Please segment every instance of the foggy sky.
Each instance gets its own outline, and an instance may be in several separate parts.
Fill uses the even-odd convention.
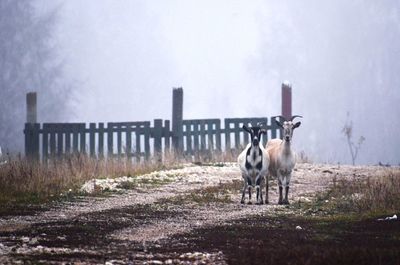
[[[77,101],[73,103],[74,111],[69,121],[99,122],[152,120],[156,118],[171,119],[172,87],[184,87],[184,119],[240,117],[268,117],[280,114],[280,86],[285,79],[293,84],[293,113],[304,116],[301,127],[295,131],[294,144],[297,151],[304,151],[314,162],[351,163],[350,153],[341,130],[349,114],[354,126],[354,142],[362,135],[366,138],[356,162],[364,164],[389,163],[400,164],[399,116],[400,88],[400,9],[397,1],[320,1],[314,0],[300,1],[150,1],[76,0],[60,1],[40,0],[37,7],[40,13],[57,5],[60,16],[55,37],[65,64],[67,77],[75,81],[78,88]]]

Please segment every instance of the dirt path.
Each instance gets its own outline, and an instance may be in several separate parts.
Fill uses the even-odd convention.
[[[290,213],[290,208],[277,205],[277,188],[275,179],[270,182],[269,205],[240,205],[241,178],[236,163],[211,166],[198,166],[188,165],[180,169],[152,173],[129,182],[126,177],[115,185],[116,181],[107,183],[109,189],[117,188],[119,192],[110,197],[87,197],[75,202],[63,203],[46,211],[27,216],[9,215],[0,218],[0,263],[27,262],[33,261],[50,263],[71,262],[108,264],[140,264],[211,263],[225,264],[226,259],[221,251],[206,252],[193,246],[188,248],[192,252],[178,253],[163,253],[172,239],[208,227],[229,225],[238,220],[275,216],[279,213]],[[349,178],[370,176],[386,169],[379,167],[360,167],[308,164],[298,164],[294,173],[289,198],[293,204],[311,200],[316,193],[325,189],[334,178]],[[86,186],[96,189],[106,182],[99,180]],[[120,188],[125,185],[130,189],[121,192]],[[152,249],[150,254],[148,248]]]

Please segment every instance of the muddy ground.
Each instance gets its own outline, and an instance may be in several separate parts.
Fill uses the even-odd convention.
[[[187,165],[182,168],[149,174],[145,176],[131,179],[121,179],[116,185],[102,186],[103,180],[94,181],[88,192],[95,192],[96,196],[74,197],[65,202],[39,207],[10,208],[0,212],[0,264],[35,264],[39,263],[54,264],[221,264],[400,264],[400,220],[379,221],[375,218],[358,219],[333,216],[311,206],[317,194],[327,189],[334,178],[362,178],[386,173],[385,167],[358,167],[331,165],[298,164],[294,173],[289,198],[292,204],[288,206],[277,205],[277,188],[275,179],[270,181],[269,205],[240,205],[241,176],[235,164],[200,165]]]

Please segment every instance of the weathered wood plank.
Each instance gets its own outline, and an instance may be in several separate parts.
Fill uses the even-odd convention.
[[[140,161],[141,151],[141,131],[142,131],[140,127],[139,126],[135,128],[135,138],[136,142],[135,151],[135,156],[138,163]]]
[[[105,135],[104,123],[99,123],[98,126],[98,156],[99,158],[103,158],[104,156],[104,133]]]
[[[117,153],[119,158],[122,154],[122,130],[124,126],[125,125],[119,124],[117,130]]]
[[[48,132],[47,124],[43,124],[42,140],[42,144],[43,160],[46,164],[49,156],[48,144],[49,142],[48,135],[49,135]]]
[[[150,133],[151,135],[150,127],[150,123],[145,123],[143,130],[144,136],[144,144],[145,158],[146,160],[149,159],[150,155]]]
[[[73,128],[72,126],[73,143],[72,148],[72,152],[75,153],[79,152],[79,128],[74,124]]]
[[[86,125],[84,122],[83,124],[79,124],[78,126],[80,141],[80,148],[79,152],[83,154],[86,154]]]
[[[249,144],[250,138],[250,134],[246,132],[245,132],[242,128],[241,133],[243,136],[243,146],[247,146],[248,142]],[[245,121],[244,125],[248,126],[248,125]]]
[[[170,151],[171,141],[171,135],[170,122],[169,120],[165,120],[164,122],[163,135],[164,139],[165,151]]]
[[[90,123],[89,126],[89,132],[88,130],[89,136],[89,152],[91,157],[95,157],[96,155],[96,141],[95,143],[96,135],[96,124],[94,123]]]
[[[63,138],[64,134],[62,128],[62,124],[57,124],[57,156],[60,157],[63,155],[64,151],[64,140]]]
[[[64,132],[65,130],[65,152],[66,154],[70,154],[71,152],[71,131],[70,126],[68,126],[64,124],[63,127]]]
[[[230,151],[231,149],[231,132],[230,123],[230,119],[225,119],[224,124],[225,140],[225,151]]]
[[[195,121],[197,122],[193,122],[193,141],[194,145],[193,152],[197,153],[200,149],[199,139],[200,135],[200,131],[199,126],[200,126],[199,122]]]
[[[172,125],[173,143],[174,150],[181,154],[183,147],[183,136],[182,132],[183,128],[182,121],[183,123],[183,89],[181,88],[174,88],[173,91],[173,102]]]
[[[49,124],[50,143],[50,158],[51,158],[55,157],[56,153],[56,139],[55,124]]]
[[[237,150],[240,146],[240,133],[242,129],[239,122],[235,122],[234,132],[235,142],[235,147]]]
[[[40,158],[40,132],[39,134],[40,128],[40,124],[36,123],[27,123],[26,122],[24,131],[25,137],[25,152],[26,156],[30,159],[39,160]]]
[[[127,126],[126,131],[126,136],[125,134],[126,140],[126,148],[125,146],[126,157],[129,158],[132,156],[132,128],[131,126]]]
[[[162,119],[155,119],[154,122],[153,136],[154,140],[154,154],[156,157],[157,161],[161,162],[162,154],[162,137],[163,131],[162,133],[163,127],[163,123]]]
[[[221,148],[221,137],[222,133],[221,128],[221,122],[219,119],[218,122],[216,124],[216,149],[219,151],[223,150]]]
[[[192,133],[192,127],[193,127],[192,123],[187,123],[186,126],[186,150],[188,154],[193,154],[192,137],[193,137],[191,131]]]
[[[33,124],[37,123],[37,93],[35,92],[28,92],[26,96],[27,115],[27,120],[26,118],[27,123]]]
[[[114,123],[108,123],[107,126],[107,146],[108,156],[111,157],[112,157],[114,153],[113,150],[113,131]]]
[[[203,120],[199,122],[200,128],[200,150],[202,151],[206,150],[206,130],[205,126],[206,124],[204,120]]]
[[[208,121],[207,124],[207,135],[208,139],[207,140],[208,150],[210,150],[210,151],[215,149],[214,147],[214,143],[213,130],[214,122],[212,121]]]

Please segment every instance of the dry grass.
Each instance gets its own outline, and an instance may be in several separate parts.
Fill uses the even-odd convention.
[[[41,202],[59,198],[61,193],[71,190],[72,193],[76,193],[81,185],[86,181],[95,178],[130,176],[138,175],[165,168],[172,167],[170,163],[161,163],[153,161],[148,161],[140,163],[133,163],[123,158],[107,159],[97,159],[91,158],[85,155],[77,154],[60,159],[54,159],[45,164],[18,157],[9,159],[7,163],[0,166],[0,204],[18,202]]]
[[[172,152],[163,153],[162,162],[157,160],[157,156],[146,161],[134,162],[125,158],[99,159],[92,158],[83,154],[77,154],[58,159],[49,160],[47,164],[32,161],[19,157],[8,157],[8,163],[0,165],[0,205],[16,203],[20,202],[27,203],[43,202],[58,199],[62,196],[70,194],[76,194],[79,190],[80,186],[86,181],[95,178],[111,178],[125,176],[134,176],[148,173],[157,170],[174,168],[184,163],[191,162],[203,164],[203,163],[232,161],[235,159],[234,154],[218,153],[204,153],[193,156],[178,156]]]
[[[318,201],[329,201],[329,205],[340,212],[347,213],[355,212],[364,215],[373,214],[400,213],[400,169],[392,169],[387,171],[384,175],[369,177],[362,179],[334,179],[332,187],[329,191],[318,197]]]

